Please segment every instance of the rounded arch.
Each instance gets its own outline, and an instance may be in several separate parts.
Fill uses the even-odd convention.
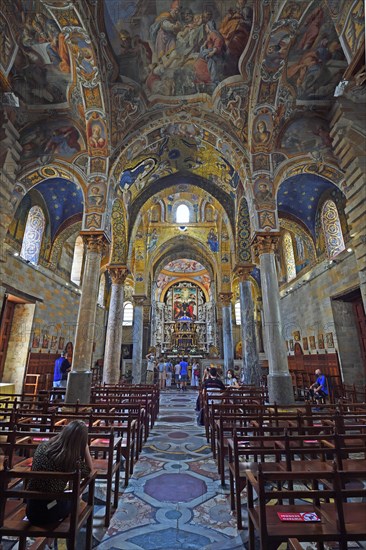
[[[167,285],[162,292],[159,300],[160,302],[164,302],[165,297],[170,288],[176,284],[180,282],[188,281],[188,280],[196,285],[203,291],[206,301],[209,301],[209,295],[207,291],[203,285],[198,281],[194,279],[190,279],[181,277],[179,277],[167,284]]]
[[[159,252],[159,248],[154,254],[151,259],[151,264],[152,278],[154,279],[157,273],[159,273],[169,261],[180,259],[184,256],[201,263],[207,270],[212,280],[214,280],[214,274],[217,270],[216,260],[208,251],[201,242],[192,237],[180,236],[176,236],[165,243],[165,249],[163,253]]]
[[[344,174],[336,164],[331,162],[321,163],[316,162],[303,155],[299,155],[298,157],[287,159],[278,166],[275,174],[273,182],[276,198],[277,198],[278,191],[282,182],[291,177],[302,174],[311,174],[315,176],[320,176],[336,186],[342,191],[344,186]]]
[[[79,220],[70,220],[70,222],[58,232],[52,244],[49,261],[51,266],[56,267],[59,263],[61,256],[63,246],[66,241],[74,234],[78,235],[81,230],[81,221],[79,216]]]
[[[166,176],[156,181],[154,186],[150,186],[141,192],[131,206],[129,213],[129,219],[130,223],[129,230],[129,237],[130,239],[139,213],[143,207],[156,193],[157,187],[161,193],[164,190],[180,184],[186,184],[195,186],[203,190],[211,195],[219,202],[227,215],[232,233],[235,234],[234,228],[235,226],[234,214],[235,210],[234,203],[234,198],[229,196],[226,192],[222,191],[218,186],[213,185],[211,181],[193,174],[187,173],[179,172],[175,174]]]

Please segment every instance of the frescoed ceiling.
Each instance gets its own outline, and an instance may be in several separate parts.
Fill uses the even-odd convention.
[[[210,290],[210,283],[211,281],[210,276],[206,268],[197,261],[192,259],[182,258],[183,259],[169,261],[160,272],[157,278],[156,286],[157,288],[157,297],[159,300],[161,295],[167,287],[177,281],[185,280],[189,280],[200,284],[208,294]]]
[[[190,138],[181,138],[173,136],[163,138],[156,144],[151,155],[136,158],[127,165],[120,178],[120,187],[123,192],[127,204],[134,201],[143,190],[164,177],[181,172],[187,172],[206,179],[214,184],[232,197],[235,198],[235,190],[240,180],[238,174],[226,159],[212,146],[202,141],[198,142]]]
[[[135,0],[128,2],[121,0],[111,0],[104,3],[104,17],[107,34],[117,61],[120,80],[125,83],[134,82],[139,84],[148,98],[155,95],[178,97],[205,93],[210,95],[221,82],[239,73],[238,62],[248,43],[253,24],[253,2],[249,0],[237,0],[236,5],[230,0],[213,0],[209,2],[198,0],[183,1],[179,0]]]
[[[81,215],[83,211],[83,195],[81,189],[75,183],[59,178],[53,178],[38,184],[34,189],[41,193],[46,204],[50,215],[51,229],[51,237],[53,238],[62,224],[70,218],[76,215]]]

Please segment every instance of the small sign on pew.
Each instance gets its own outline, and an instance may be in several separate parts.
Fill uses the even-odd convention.
[[[280,520],[284,522],[320,522],[321,520],[318,515],[314,512],[310,512],[288,513],[277,512],[277,514]]]

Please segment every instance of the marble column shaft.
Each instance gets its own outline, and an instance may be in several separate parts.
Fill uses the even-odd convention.
[[[231,299],[232,295],[227,294],[225,295],[219,295],[222,303],[222,327],[223,341],[224,363],[224,372],[226,378],[227,369],[233,369],[234,365],[234,349],[233,345],[232,322],[232,312]]]
[[[264,325],[269,367],[268,386],[270,402],[275,402],[281,405],[291,405],[294,401],[294,397],[291,378],[289,372],[287,354],[284,339],[282,333],[280,309],[280,300],[275,260],[274,248],[277,241],[275,236],[264,236],[259,238],[260,269],[261,275],[264,321]]]
[[[243,382],[246,384],[253,384],[259,387],[261,380],[261,368],[259,362],[256,334],[256,329],[254,315],[254,306],[252,296],[252,283],[248,280],[244,280],[239,283],[240,293],[241,317],[241,332],[243,356]]]
[[[143,338],[144,303],[147,296],[133,296],[134,304],[133,337],[133,350],[132,373],[132,383],[137,384],[142,383],[142,360]]]
[[[90,398],[91,378],[91,366],[95,333],[96,312],[102,253],[105,247],[105,243],[104,236],[98,235],[84,236],[86,247],[86,254],[81,295],[80,299],[73,356],[72,370],[69,374],[66,393],[66,402],[73,403],[79,399],[81,403],[89,402]]]
[[[122,335],[123,309],[124,303],[124,284],[128,269],[124,266],[110,266],[109,271],[112,281],[110,302],[106,338],[106,342],[104,355],[103,378],[103,382],[110,384],[115,384],[119,383],[120,377],[120,365],[121,357]]]

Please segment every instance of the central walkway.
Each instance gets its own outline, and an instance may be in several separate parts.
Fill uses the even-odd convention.
[[[197,426],[195,408],[197,392],[192,390],[183,393],[173,389],[161,392],[160,403],[160,414],[136,465],[135,470],[128,487],[121,496],[118,510],[113,515],[110,526],[105,534],[96,528],[94,535],[101,541],[96,547],[100,550],[110,549],[133,550],[229,550],[242,549],[248,531],[237,532],[235,518],[230,514],[229,494],[228,487],[223,489],[218,478],[217,469],[210,448],[207,444],[203,428]]]

